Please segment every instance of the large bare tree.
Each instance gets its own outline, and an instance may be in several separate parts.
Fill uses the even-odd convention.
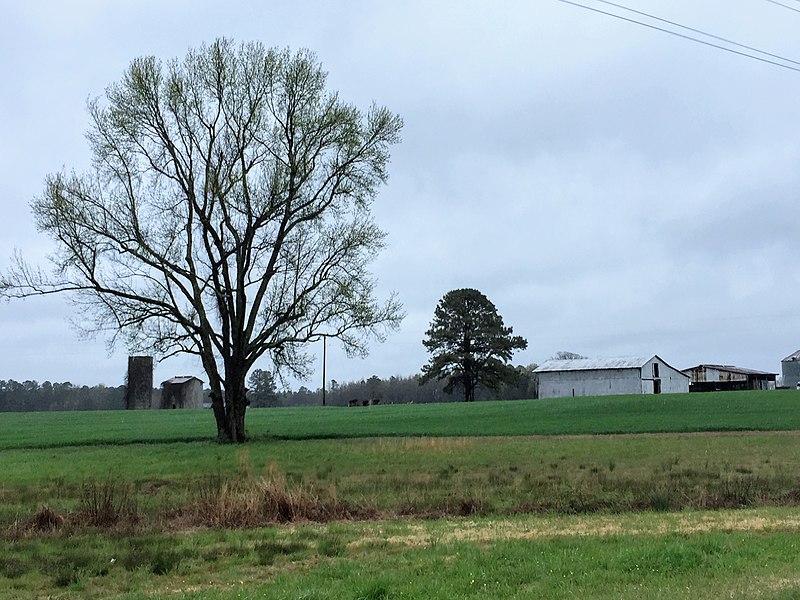
[[[31,203],[38,228],[57,242],[51,271],[29,265],[18,255],[0,281],[1,293],[9,298],[69,292],[81,309],[87,331],[107,333],[112,344],[120,340],[132,351],[152,351],[162,358],[179,353],[197,354],[209,379],[219,439],[238,442],[245,440],[246,376],[257,359],[268,354],[276,368],[307,375],[310,360],[303,348],[322,334],[340,339],[348,353],[364,353],[370,336],[380,338],[401,322],[402,308],[393,296],[383,303],[375,299],[375,282],[367,266],[383,246],[385,235],[372,220],[370,206],[385,178],[390,146],[398,142],[403,120],[380,106],[362,112],[326,89],[326,75],[312,52],[267,49],[257,42],[239,45],[224,39],[188,52],[187,57],[164,64],[152,57],[134,59],[121,80],[107,88],[105,97],[89,102],[92,167],[87,173],[61,172],[47,177],[43,194]]]

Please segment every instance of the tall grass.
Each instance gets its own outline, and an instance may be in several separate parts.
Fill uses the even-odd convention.
[[[793,433],[773,434],[625,437],[539,438],[423,438],[281,441],[255,443],[243,448],[205,444],[160,444],[124,447],[72,449],[67,458],[48,450],[6,450],[4,498],[0,527],[18,523],[35,531],[45,530],[48,519],[42,516],[43,527],[30,524],[36,506],[46,506],[72,528],[111,527],[174,528],[202,526],[218,528],[256,527],[275,523],[404,517],[433,518],[482,515],[611,513],[800,505],[800,481],[797,477],[800,436]],[[119,465],[110,480],[83,479],[67,472],[75,462],[101,473],[109,460]],[[38,465],[34,473],[26,470],[31,463]],[[59,485],[50,484],[57,472]]]
[[[290,484],[285,475],[275,463],[270,462],[261,477],[254,477],[250,472],[241,474],[236,478],[224,478],[219,475],[207,476],[197,488],[195,495],[181,512],[181,516],[193,525],[228,528],[253,528],[278,523],[289,523],[299,521],[311,521],[324,522],[351,518],[354,514],[348,506],[338,500],[334,486],[323,487],[301,484]]]

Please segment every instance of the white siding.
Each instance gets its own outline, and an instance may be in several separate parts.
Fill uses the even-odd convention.
[[[559,368],[555,361],[546,363],[535,372],[538,378],[538,398],[550,398],[580,396],[592,396],[634,394],[655,394],[655,382],[659,381],[660,393],[685,393],[689,391],[689,377],[665,363],[660,357],[655,356],[646,361],[640,361],[636,367],[629,366],[617,368],[580,368],[575,364],[564,362],[564,368]]]
[[[791,360],[785,360],[782,363],[783,385],[795,389],[800,381],[800,361],[795,359]]]
[[[654,356],[643,365],[642,370],[642,393],[649,394],[654,393],[654,380],[656,379],[654,365],[658,365],[657,371],[661,384],[661,389],[660,393],[688,393],[690,378],[683,373],[665,363],[658,356]]]
[[[603,369],[579,371],[555,371],[538,373],[539,398],[549,398],[579,396],[592,396],[626,394],[643,394],[642,382],[639,368],[629,368],[627,369]]]

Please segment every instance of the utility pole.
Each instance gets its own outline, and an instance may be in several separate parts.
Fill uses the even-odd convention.
[[[322,405],[326,407],[326,357],[327,335],[322,334],[323,344],[323,354],[322,377]]]

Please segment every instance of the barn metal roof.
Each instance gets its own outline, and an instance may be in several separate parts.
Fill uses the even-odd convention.
[[[727,365],[703,364],[681,371],[685,373],[688,371],[699,369],[714,369],[716,370],[745,375],[768,375],[775,376],[775,373],[766,372],[750,369]]]
[[[782,360],[781,362],[791,362],[800,360],[800,350],[798,350],[798,351],[790,355],[783,359]]]
[[[646,364],[650,359],[638,357],[619,357],[615,358],[591,359],[549,360],[545,362],[533,372],[573,371],[592,370],[625,369],[640,368]]]
[[[199,378],[192,376],[177,376],[172,378],[171,378],[162,382],[162,385],[167,384],[182,384],[192,380],[196,380],[202,382]]]

